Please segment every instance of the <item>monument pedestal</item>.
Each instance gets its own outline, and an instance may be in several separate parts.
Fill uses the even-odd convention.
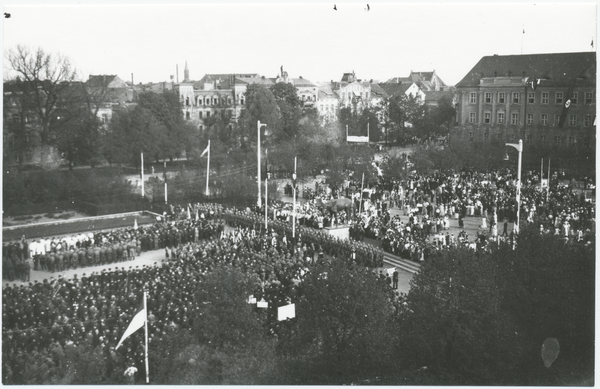
[[[330,235],[337,237],[341,239],[348,240],[349,238],[349,226],[343,226],[341,225],[339,226],[326,227],[322,230],[324,231]]]

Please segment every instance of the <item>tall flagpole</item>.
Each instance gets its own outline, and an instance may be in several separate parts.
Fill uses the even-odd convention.
[[[167,182],[166,165],[166,159],[164,159],[164,185],[165,191],[164,189],[165,204],[167,204]]]
[[[147,385],[149,382],[149,373],[148,352],[148,315],[146,299],[146,290],[144,290],[143,298],[144,304],[144,308],[146,316],[145,321],[144,319],[145,325],[145,360],[146,380]]]
[[[549,192],[550,180],[550,163],[551,159],[549,157],[548,166],[548,182],[546,198],[546,204],[548,201]]]
[[[143,152],[141,152],[141,195],[143,199],[145,194],[144,181],[144,163]]]
[[[364,171],[362,175],[361,191],[360,195],[359,210],[359,217],[362,212],[362,203],[363,199],[364,181]]]
[[[210,140],[208,140],[208,150],[207,167],[207,171],[206,176],[207,174],[206,183],[206,195],[208,198],[209,190],[209,180],[210,162]]]
[[[543,158],[541,158],[541,162],[540,179],[540,190],[543,190]]]
[[[292,237],[295,238],[295,228],[296,208],[296,173],[297,161],[297,157],[295,157],[294,162],[293,184],[293,202],[292,223]]]

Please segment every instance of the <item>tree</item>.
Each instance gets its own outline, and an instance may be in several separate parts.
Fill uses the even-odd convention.
[[[57,147],[69,164],[69,169],[72,170],[74,165],[84,163],[94,166],[100,154],[100,122],[98,118],[98,112],[107,95],[107,88],[88,88],[84,83],[74,82],[65,93],[71,97],[59,100],[56,112],[56,121],[52,120],[52,126],[58,128],[55,138]]]
[[[201,342],[209,344],[213,347],[223,347],[227,345],[245,347],[263,338],[263,329],[262,324],[264,320],[247,302],[248,297],[252,294],[258,284],[258,280],[244,273],[239,269],[228,266],[220,266],[205,275],[194,298],[199,302],[194,321],[194,331]]]
[[[258,84],[250,84],[246,91],[246,107],[242,110],[239,120],[239,130],[240,144],[242,149],[248,149],[256,146],[257,138],[257,121],[267,125],[267,128],[262,128],[263,134],[266,132],[270,134],[278,134],[281,128],[281,117],[276,99],[272,92],[267,88]],[[265,138],[264,134],[261,138],[267,145],[277,140],[279,135],[269,136]]]
[[[273,85],[269,88],[273,95],[279,109],[278,110],[281,120],[281,127],[274,130],[272,134],[273,141],[278,142],[294,140],[300,135],[300,125],[299,121],[302,114],[301,104],[302,104],[298,96],[296,87],[288,83],[280,82]]]
[[[594,244],[566,243],[559,236],[538,234],[535,227],[523,227],[514,251],[510,245],[502,245],[491,253],[462,249],[444,250],[427,258],[413,279],[407,301],[407,311],[402,317],[403,336],[400,345],[406,352],[406,363],[411,363],[412,368],[427,366],[440,383],[470,385],[559,385],[592,382],[594,369],[593,345],[594,331]],[[543,366],[540,353],[543,342],[548,337],[558,338],[561,345],[560,359],[549,370]]]
[[[15,48],[9,49],[5,56],[11,68],[17,75],[21,81],[18,85],[23,96],[27,98],[26,106],[30,109],[31,115],[35,118],[39,134],[41,145],[53,145],[56,132],[60,130],[56,125],[57,112],[60,108],[60,102],[70,102],[73,96],[71,83],[77,79],[76,71],[69,58],[60,54],[47,53],[41,47],[34,51],[27,47],[19,45]]]
[[[156,121],[162,125],[167,131],[161,139],[161,144],[157,145],[158,151],[156,158],[171,158],[180,157],[184,151],[191,151],[194,147],[198,147],[197,138],[197,129],[189,123],[185,122],[181,113],[182,108],[177,93],[173,91],[166,91],[160,94],[151,92],[142,93],[139,97],[139,106],[147,109]]]
[[[162,155],[162,151],[161,147],[166,141],[167,131],[166,127],[153,116],[151,111],[140,106],[134,108],[129,110],[119,111],[114,114],[107,131],[105,135],[104,144],[104,154],[107,160],[111,163],[132,163],[139,167],[140,159],[140,153],[143,152],[149,157],[157,159]]]
[[[394,139],[402,145],[408,143],[417,134],[414,130],[415,124],[422,120],[424,113],[423,105],[419,98],[412,95],[398,94],[389,97],[383,100],[380,108],[386,128],[391,139]]]
[[[299,287],[299,299],[296,304],[296,321],[288,338],[282,339],[281,350],[288,359],[286,364],[292,376],[298,373],[302,384],[336,384],[349,383],[365,377],[372,377],[389,367],[387,363],[391,360],[395,342],[393,327],[394,308],[390,301],[391,289],[371,270],[360,267],[353,267],[339,258],[328,264],[319,264],[306,274]]]

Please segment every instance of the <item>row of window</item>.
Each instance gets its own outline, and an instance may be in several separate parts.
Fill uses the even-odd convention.
[[[223,104],[223,105],[227,104],[232,105],[233,101],[232,97],[223,97],[221,98],[213,96],[214,97],[207,97],[205,98],[199,97],[197,101],[197,105],[204,105],[208,106],[213,105]],[[185,103],[186,106],[190,106],[190,98],[186,96]],[[241,97],[239,101],[240,105],[244,105],[244,97]]]
[[[347,92],[342,92],[342,100],[346,100],[346,96],[348,99],[352,99],[354,92],[350,92],[346,93]],[[365,91],[365,92],[360,91],[360,98],[364,100],[368,99],[369,97],[369,92]]]
[[[209,111],[199,111],[199,119],[211,118],[211,112]],[[191,113],[188,111],[186,111],[185,114],[185,118],[189,120],[190,118],[191,120]],[[219,111],[215,113],[218,114],[218,112],[224,113],[222,112],[224,111]]]
[[[574,146],[577,144],[583,144],[583,148],[589,149],[590,137],[574,136],[560,136],[558,135],[553,137],[554,139],[554,145],[561,146],[566,144],[570,146]],[[543,146],[547,146],[546,135],[539,135],[538,140],[539,145]],[[526,134],[524,139],[525,144],[533,144],[533,136],[530,134]],[[503,135],[502,133],[496,133],[496,139],[500,142],[504,142]],[[482,134],[484,141],[490,141],[490,134],[485,132]],[[511,134],[513,135],[505,141],[517,142],[517,138],[515,134]],[[473,132],[469,132],[469,138],[470,142],[473,142],[475,137]]]
[[[497,104],[503,104],[507,103],[507,98],[510,98],[510,103],[515,104],[521,104],[521,92],[514,92],[510,93],[502,92],[497,92]],[[594,96],[593,92],[586,92],[583,94],[584,100],[584,104],[589,105],[594,104]],[[554,104],[560,105],[565,103],[563,92],[555,92],[554,97]],[[550,92],[541,92],[540,99],[541,104],[548,105],[550,102]],[[532,91],[527,91],[527,104],[536,104],[536,93]],[[484,104],[492,104],[493,94],[492,92],[484,92],[483,99]],[[470,92],[469,101],[470,104],[477,104],[477,92]],[[579,92],[573,92],[570,100],[570,104],[578,104]]]
[[[519,112],[511,112],[510,119],[510,125],[520,125],[520,116]],[[578,116],[575,114],[569,114],[567,117],[568,126],[574,127],[578,125]],[[497,117],[496,124],[506,124],[506,120],[507,120],[505,112],[499,111],[501,112],[497,112]],[[589,127],[593,124],[592,115],[586,114],[583,118],[583,127]],[[549,114],[540,114],[539,124],[543,126],[549,125]],[[483,117],[483,124],[492,124],[491,112],[484,112]],[[477,120],[477,116],[475,112],[469,112],[469,123],[474,124],[478,123]],[[534,125],[534,114],[527,114],[526,121],[526,125]],[[560,115],[554,115],[554,121],[553,125],[558,125],[560,121]]]

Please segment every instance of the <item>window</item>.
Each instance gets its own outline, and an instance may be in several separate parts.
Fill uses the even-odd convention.
[[[200,106],[201,105],[203,105],[203,99],[204,98],[200,97],[199,96],[197,104]]]
[[[504,104],[505,102],[505,93],[503,92],[499,92],[498,95],[498,103],[500,104]]]
[[[484,99],[485,97],[485,103],[490,104],[492,99],[491,94],[490,92],[485,92]]]
[[[555,143],[556,146],[561,146],[562,140],[563,139],[559,136],[556,136],[554,137]]]
[[[469,138],[470,142],[473,142],[474,138],[474,133],[472,132],[469,133]]]
[[[210,97],[207,97],[206,100],[206,104],[204,105],[208,105],[206,106],[210,105],[210,100],[211,102]]]
[[[206,118],[210,118],[211,114],[210,110],[209,112],[208,110],[206,113]]]
[[[489,136],[489,135],[486,131],[484,134],[484,141],[486,141],[487,143]]]
[[[546,144],[546,136],[544,135],[543,134],[540,138],[540,142],[542,146],[545,146]]]
[[[534,120],[534,115],[532,114],[527,114],[527,125],[532,125]]]
[[[535,92],[528,92],[528,103],[530,104],[534,104],[535,102]]]
[[[563,104],[563,92],[556,92],[555,98],[556,102],[556,104]]]
[[[471,92],[470,95],[470,104],[476,104],[477,102],[477,96],[476,92]]]
[[[190,111],[186,112],[186,119],[190,119],[190,112],[188,112]]]
[[[217,97],[214,97],[213,99],[213,103],[214,105],[218,105],[219,103],[219,101]]]
[[[190,106],[189,96],[188,98],[187,96],[185,102],[186,100],[186,106]]]
[[[519,114],[517,113],[512,113],[511,116],[511,124],[514,125],[518,125],[519,123]]]
[[[533,137],[529,134],[526,134],[525,137],[525,143],[530,144],[531,144],[532,138]]]
[[[242,105],[244,105],[245,102],[244,98],[241,98],[240,103]]]
[[[585,104],[589,104],[588,105],[593,103],[593,93],[591,92],[586,92],[585,95]]]
[[[485,112],[484,115],[484,123],[486,124],[490,124],[491,122],[491,113],[489,112]]]
[[[201,110],[199,113],[199,119],[202,119],[203,117],[203,113]]]
[[[572,95],[571,100],[571,104],[577,104],[578,98],[578,93],[576,92],[575,91]]]
[[[520,100],[520,93],[518,92],[513,92],[512,95],[512,101],[514,104],[518,104]]]
[[[559,125],[560,121],[560,115],[556,114],[555,116],[555,120],[554,124],[557,126]]]
[[[540,121],[543,126],[547,126],[548,124],[548,115],[546,114],[541,114],[540,117]]]
[[[472,111],[469,115],[469,123],[476,123],[476,114],[473,112]]]
[[[584,127],[588,127],[590,126],[592,122],[591,120],[591,116],[590,114],[586,114],[584,118]]]
[[[505,113],[503,112],[498,112],[497,123],[500,124],[504,124],[505,122]]]
[[[570,114],[569,117],[569,126],[572,127],[576,126],[577,124],[577,116],[574,114]]]
[[[574,136],[569,136],[568,138],[569,146],[575,146],[576,140]]]
[[[549,104],[549,92],[542,92],[541,97],[541,104]]]

